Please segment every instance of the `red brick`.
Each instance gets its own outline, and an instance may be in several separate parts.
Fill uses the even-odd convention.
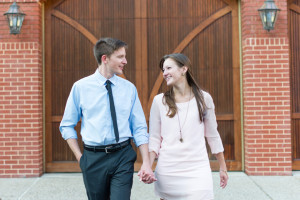
[[[264,163],[263,166],[266,167],[277,167],[279,165],[276,163]]]

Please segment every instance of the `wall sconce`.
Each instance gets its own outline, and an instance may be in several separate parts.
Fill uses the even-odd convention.
[[[263,24],[264,29],[269,31],[274,29],[275,23],[278,15],[277,11],[280,11],[275,4],[274,0],[266,0],[261,8],[259,9],[258,10],[260,14],[261,19]]]
[[[21,29],[22,25],[25,15],[20,9],[18,5],[17,5],[15,1],[10,7],[9,9],[4,15],[8,16],[7,17],[8,22],[10,30],[10,34],[19,34]]]

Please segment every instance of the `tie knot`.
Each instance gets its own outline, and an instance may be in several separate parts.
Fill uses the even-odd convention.
[[[111,81],[107,80],[106,82],[106,86],[105,86],[107,90],[111,90]]]
[[[111,81],[109,80],[107,80],[106,83],[107,85],[111,85]]]

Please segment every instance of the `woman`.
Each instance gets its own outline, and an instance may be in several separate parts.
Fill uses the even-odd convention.
[[[185,55],[177,53],[164,56],[160,62],[160,67],[163,72],[163,76],[170,90],[154,97],[150,113],[150,135],[149,142],[150,162],[151,166],[157,156],[158,160],[155,171],[155,175],[157,179],[155,183],[155,191],[156,195],[165,200],[204,200],[213,199],[213,186],[211,170],[205,142],[206,137],[212,152],[216,157],[220,166],[220,187],[225,188],[228,180],[227,170],[224,158],[222,142],[218,132],[213,100],[210,94],[200,89],[193,77],[190,71],[191,66],[190,61]]]

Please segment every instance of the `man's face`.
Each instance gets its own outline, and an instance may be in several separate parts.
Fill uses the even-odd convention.
[[[108,57],[107,56],[106,61],[107,71],[112,75],[114,74],[119,75],[123,74],[123,69],[124,67],[127,63],[126,56],[126,52],[125,47],[121,47]]]

